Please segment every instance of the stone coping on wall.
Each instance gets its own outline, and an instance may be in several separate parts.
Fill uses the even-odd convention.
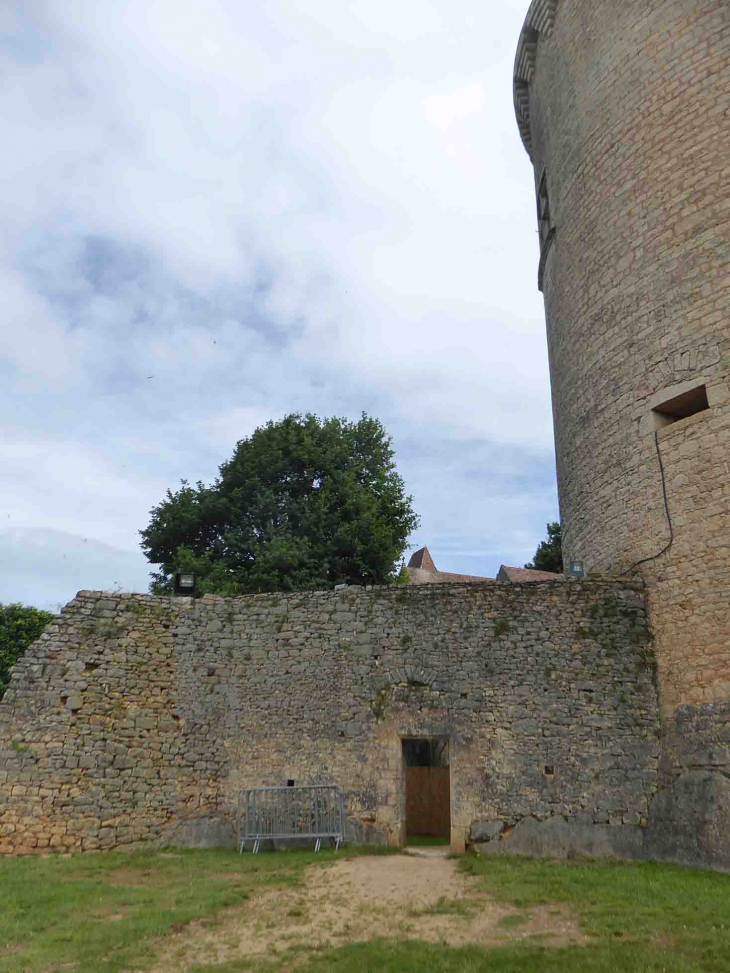
[[[195,599],[188,596],[163,596],[144,593],[112,592],[99,589],[80,589],[71,602],[60,611],[66,610],[78,598],[99,598],[132,599],[163,604],[173,603],[180,606],[191,605],[197,602],[208,604],[227,602],[246,601],[253,599],[278,599],[283,597],[322,596],[339,597],[343,591],[356,592],[363,591],[408,592],[409,597],[430,597],[434,593],[431,586],[401,585],[389,585],[347,586],[343,588],[280,592],[248,593],[235,596],[224,596],[212,594],[205,594]],[[561,575],[555,575],[553,580],[545,580],[510,582],[511,588],[526,589],[566,584],[620,588],[638,591],[644,588],[643,580],[638,576],[633,578],[609,575],[596,575],[586,578],[566,578]],[[445,582],[438,585],[439,590],[450,589],[461,589],[476,590],[480,588],[495,590],[495,580],[486,578],[484,582]]]

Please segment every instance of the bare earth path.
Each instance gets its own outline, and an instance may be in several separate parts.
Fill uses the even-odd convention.
[[[458,946],[468,943],[493,944],[516,938],[538,937],[543,944],[555,946],[585,941],[569,911],[557,904],[530,908],[529,913],[491,901],[480,879],[461,874],[454,860],[434,854],[363,857],[339,861],[327,867],[313,867],[308,871],[305,889],[269,891],[253,897],[242,905],[228,910],[212,927],[199,923],[185,928],[174,941],[173,946],[152,973],[178,973],[197,963],[225,962],[238,958],[272,960],[295,948],[287,959],[287,969],[296,964],[297,950],[369,940],[378,937],[412,938]]]

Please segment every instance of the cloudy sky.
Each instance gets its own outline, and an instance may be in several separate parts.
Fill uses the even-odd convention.
[[[518,136],[511,103],[511,65],[528,0],[272,0],[264,4],[243,0],[6,0],[0,7],[0,180],[3,216],[0,225],[0,603],[17,600],[54,609],[82,588],[147,589],[150,567],[139,550],[137,532],[148,523],[150,509],[184,478],[210,482],[239,440],[264,422],[298,410],[357,418],[363,410],[379,418],[392,436],[398,465],[423,522],[412,544],[428,545],[440,569],[494,576],[500,564],[529,560],[557,509],[543,310],[536,284],[538,254],[531,167]]]

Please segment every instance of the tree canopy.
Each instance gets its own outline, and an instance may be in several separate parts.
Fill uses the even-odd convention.
[[[391,441],[380,422],[364,413],[359,421],[294,414],[256,429],[251,436],[238,442],[231,459],[220,466],[220,474],[211,486],[182,480],[178,492],[167,491],[166,499],[151,511],[151,523],[141,533],[143,553],[160,569],[152,574],[151,591],[160,594],[172,593],[175,571],[195,571],[198,591],[229,595],[252,592],[322,589],[340,583],[365,584],[393,582],[410,534],[420,523],[394,465]]]
[[[10,669],[25,651],[41,634],[53,617],[52,613],[18,603],[4,605],[0,603],[0,700],[3,696],[10,681]]]
[[[547,540],[540,542],[532,562],[524,565],[525,568],[534,569],[554,573],[563,573],[563,567],[561,528],[561,524],[557,522],[547,523]]]

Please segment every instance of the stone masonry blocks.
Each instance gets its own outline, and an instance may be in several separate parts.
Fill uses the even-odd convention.
[[[349,841],[401,841],[406,813],[402,737],[445,737],[450,741],[452,845],[463,847],[474,819],[500,820],[507,828],[526,818],[618,826],[645,824],[658,780],[658,715],[651,644],[647,632],[642,591],[631,583],[560,581],[521,585],[454,584],[226,598],[175,599],[81,591],[17,664],[0,709],[0,853],[14,854],[234,840],[236,799],[240,788],[286,783],[336,783],[345,791]]]
[[[658,660],[662,713],[669,719],[677,705],[719,702],[730,698],[730,296],[730,124],[730,8],[724,0],[646,0],[622,3],[557,0],[549,30],[529,31],[544,3],[534,0],[516,63],[518,122],[533,159],[536,188],[545,174],[555,235],[544,261],[544,283],[564,552],[569,559],[583,559],[591,570],[617,576],[647,558],[637,569],[645,580]],[[709,408],[662,427],[655,438],[655,405],[697,385],[705,387]],[[532,43],[533,66],[526,81],[524,47]],[[660,457],[674,541],[664,504]]]

